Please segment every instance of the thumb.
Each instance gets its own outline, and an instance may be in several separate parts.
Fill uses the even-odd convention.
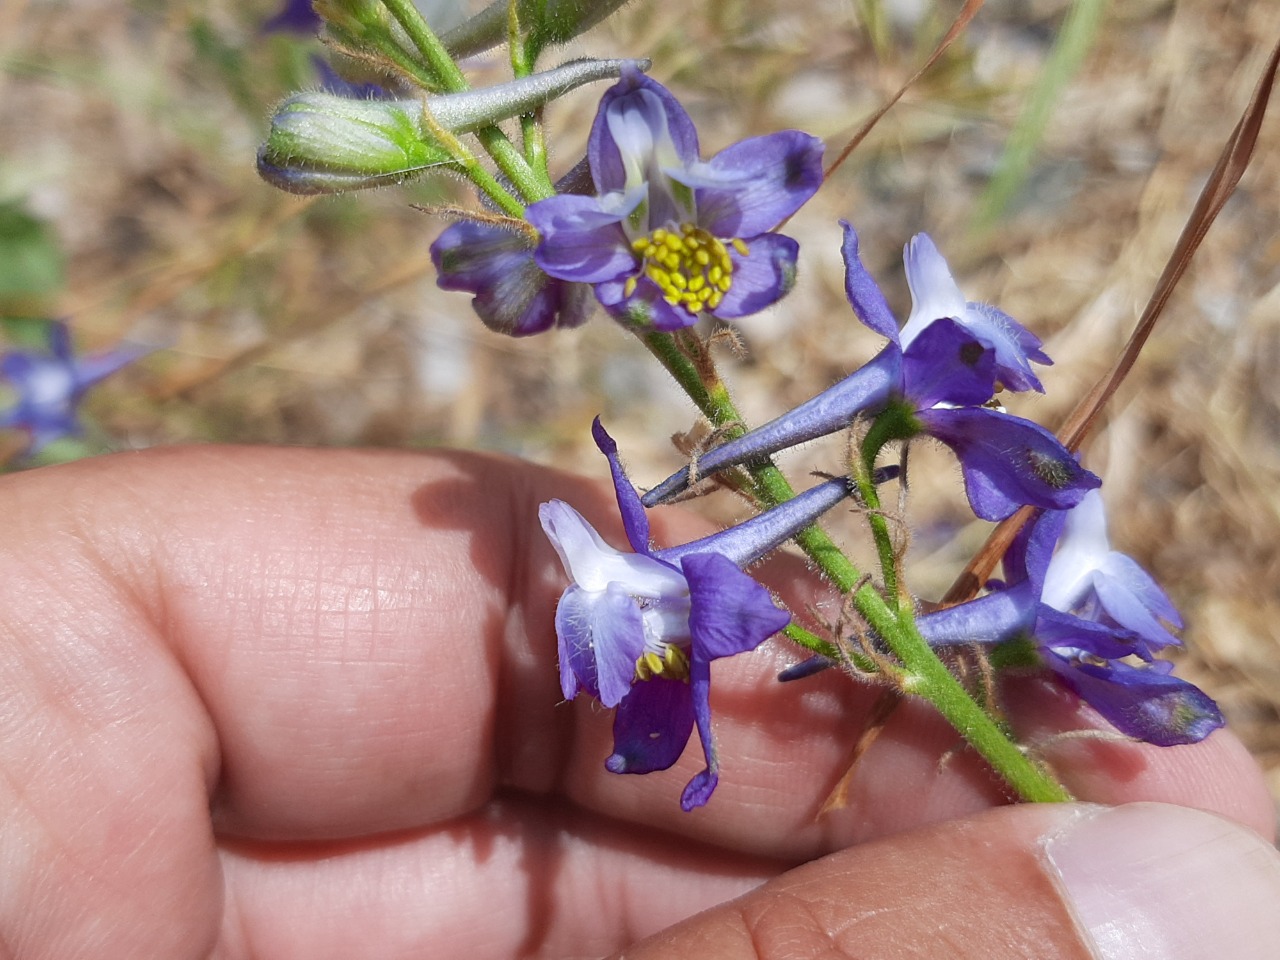
[[[1211,814],[1166,804],[1140,803],[1111,808],[1085,804],[1027,805],[995,809],[965,820],[943,823],[841,851],[800,867],[751,892],[649,938],[621,955],[626,960],[791,960],[797,958],[945,956],[959,960],[1022,960],[1027,957],[1115,960],[1215,958],[1273,958],[1280,939],[1280,854],[1253,831]]]

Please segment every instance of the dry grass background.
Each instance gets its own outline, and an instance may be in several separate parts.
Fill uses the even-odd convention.
[[[426,249],[440,226],[407,205],[455,195],[455,185],[434,183],[311,202],[279,194],[256,179],[252,158],[271,105],[304,77],[306,42],[257,34],[269,4],[100,0],[1,0],[0,22],[0,199],[17,199],[52,225],[66,252],[67,280],[56,296],[7,308],[69,317],[83,344],[104,345],[126,335],[164,348],[95,392],[88,408],[104,442],[124,448],[189,440],[333,445],[462,446],[496,449],[601,475],[586,427],[601,412],[621,442],[638,483],[655,483],[678,463],[666,437],[691,425],[693,413],[631,338],[600,316],[582,330],[514,341],[487,332],[469,312],[467,296],[436,290]],[[837,217],[850,217],[863,233],[865,257],[900,309],[908,303],[898,251],[914,231],[931,232],[971,298],[993,301],[1043,336],[1054,359],[1044,398],[1017,398],[1012,410],[1054,426],[1114,355],[1133,324],[1280,28],[1280,6],[1243,0],[1139,0],[1111,5],[1081,70],[1058,101],[1030,178],[1006,217],[986,232],[973,230],[974,207],[1069,4],[992,0],[948,56],[912,90],[788,229],[803,242],[800,285],[783,306],[743,324],[744,357],[724,362],[746,414],[758,423],[839,378],[880,345],[854,321],[842,296]],[[1280,115],[1267,121],[1252,169],[1217,222],[1086,457],[1106,479],[1114,539],[1166,585],[1190,623],[1180,670],[1215,695],[1280,792]],[[874,38],[861,12],[878,5],[835,0],[715,0],[695,6],[639,1],[563,55],[652,55],[655,75],[675,89],[699,123],[706,154],[746,135],[799,126],[835,145],[915,69],[955,14],[955,3],[887,3],[899,16]],[[939,594],[986,532],[965,519],[955,465],[924,450],[914,472],[910,585],[923,596]],[[579,91],[549,111],[558,167],[578,157],[595,96]],[[839,467],[839,442],[787,459],[794,471]],[[726,520],[739,506],[719,496],[701,507]],[[501,59],[480,65],[480,75],[501,78]]]

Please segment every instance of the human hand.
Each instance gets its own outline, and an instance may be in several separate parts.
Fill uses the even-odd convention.
[[[627,958],[985,957],[1089,957],[1074,915],[1099,938],[1099,956],[1270,956],[1279,940],[1280,865],[1265,841],[1225,820],[1174,807],[1002,806],[998,785],[928,710],[906,703],[860,763],[845,809],[817,816],[878,693],[834,675],[787,687],[771,681],[788,654],[779,643],[718,664],[713,695],[723,778],[710,806],[685,815],[676,798],[703,761],[695,749],[672,770],[635,778],[606,773],[611,719],[585,698],[561,703],[552,623],[562,574],[535,521],[538,502],[561,496],[620,544],[620,528],[608,490],[555,472],[482,455],[211,448],[128,454],[0,478],[0,637],[0,768],[5,816],[0,829],[0,955],[14,958],[591,957],[625,949]],[[1272,810],[1257,770],[1235,737],[1223,730],[1196,746],[1167,749],[1095,739],[1048,740],[1043,753],[1075,795],[1101,805],[1151,799],[1210,811],[1271,837]],[[1032,741],[1090,724],[1073,700],[1044,683],[1026,683],[1008,691],[1012,718]],[[705,524],[676,510],[655,511],[657,540],[676,543],[706,532]],[[768,578],[794,606],[807,600],[798,566],[780,557]],[[1125,946],[1124,930],[1154,946],[1147,955]]]

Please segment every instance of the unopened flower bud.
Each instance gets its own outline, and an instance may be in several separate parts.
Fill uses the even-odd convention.
[[[281,189],[298,194],[321,194],[393,184],[434,167],[453,163],[447,148],[432,138],[424,111],[429,110],[435,125],[456,133],[468,132],[529,112],[585,83],[619,76],[624,66],[634,61],[584,59],[500,85],[461,93],[402,100],[361,100],[320,92],[299,93],[287,99],[274,113],[270,135],[258,154],[258,171],[265,180]],[[634,65],[646,69],[647,60]]]
[[[398,182],[431,166],[449,163],[451,158],[441,146],[425,141],[421,130],[422,104],[416,101],[354,100],[319,91],[290,96],[275,112],[269,137],[258,153],[258,173],[271,184],[289,192],[301,194],[331,193]]]

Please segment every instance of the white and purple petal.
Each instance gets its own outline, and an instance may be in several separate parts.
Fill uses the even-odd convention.
[[[620,80],[602,96],[588,141],[588,157],[597,193],[602,194],[622,190],[634,185],[633,179],[639,171],[669,166],[682,167],[699,160],[699,150],[696,130],[686,111],[665,87],[643,74],[634,66],[624,67]],[[646,146],[652,147],[653,158],[636,156]]]
[[[557,605],[555,617],[555,627],[558,643],[558,660],[562,693],[566,700],[573,700],[581,689],[598,699],[599,687],[592,630],[593,622],[592,606],[598,595],[572,584],[562,595]]]
[[[1016,392],[1031,390],[1043,393],[1044,389],[1031,367],[1031,362],[1052,366],[1052,361],[1041,349],[1041,340],[1007,314],[988,304],[968,302],[961,321],[974,335],[995,350],[1000,382],[1007,388]]]
[[[934,321],[945,318],[959,321],[965,316],[966,301],[954,279],[946,262],[929,236],[921,232],[905,245],[903,256],[906,276],[912,299],[912,309],[901,331],[901,341],[904,349]]]

